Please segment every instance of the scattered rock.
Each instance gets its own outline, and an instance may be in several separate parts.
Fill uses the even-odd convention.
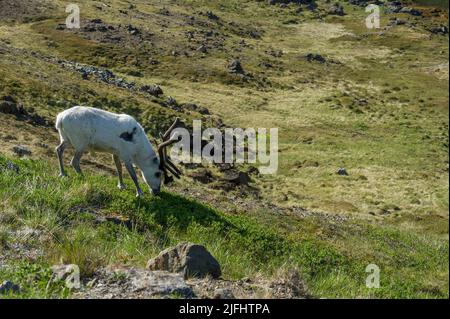
[[[206,46],[202,44],[203,45],[200,45],[197,49],[197,51],[204,53],[207,53],[208,51],[207,47]]]
[[[14,171],[17,175],[20,171],[20,170],[19,166],[8,160],[6,163],[6,169],[12,171]]]
[[[249,182],[251,182],[251,178],[249,177],[248,173],[234,170],[229,170],[225,172],[223,179],[224,180],[231,183],[238,185],[248,185]]]
[[[336,173],[341,176],[349,176],[349,175],[346,169],[344,168],[339,168]]]
[[[259,175],[259,169],[257,167],[251,166],[247,169],[247,173],[250,175],[257,175],[255,176]]]
[[[391,1],[386,4],[386,8],[385,11],[387,14],[394,13],[399,13],[400,11],[403,7],[403,5],[401,1]]]
[[[23,240],[27,240],[31,238],[39,239],[42,235],[42,231],[26,226],[16,232],[15,235],[17,237],[22,239]]]
[[[219,21],[219,17],[212,12],[213,11],[209,11],[205,13],[207,14],[205,15],[209,18],[208,19],[217,21],[218,19]]]
[[[193,103],[186,103],[182,105],[182,108],[188,110],[197,112],[203,115],[210,115],[210,113],[208,109],[204,107],[198,106],[197,104]]]
[[[414,8],[408,7],[404,7],[399,10],[400,13],[404,13],[409,14],[415,16],[422,16],[422,12]]]
[[[348,3],[354,5],[360,6],[362,7],[366,7],[368,4],[368,0],[348,0]]]
[[[20,291],[20,287],[12,282],[7,280],[0,285],[0,294],[7,295],[5,294],[16,293]]]
[[[160,86],[156,85],[145,85],[140,88],[141,93],[142,92],[145,92],[153,96],[158,97],[161,95],[165,94],[164,93]]]
[[[448,26],[442,25],[438,26],[435,26],[429,29],[430,32],[434,34],[441,35],[447,35],[449,33]]]
[[[105,216],[96,214],[96,217],[95,222],[98,223],[111,223],[117,225],[122,225],[130,229],[132,228],[132,223],[130,218],[117,214],[112,214]]]
[[[235,299],[235,298],[231,290],[226,288],[219,288],[215,290],[214,293],[213,299]]]
[[[163,105],[171,108],[174,109],[178,110],[179,109],[179,105],[176,99],[171,96],[168,96],[167,100],[163,103]]]
[[[27,113],[24,108],[22,104],[17,104],[16,100],[11,96],[3,96],[0,100],[0,113],[8,114],[12,114],[18,116],[23,115],[27,115]]]
[[[278,278],[269,283],[269,287],[272,298],[289,298],[309,298],[310,296],[307,288],[298,271],[291,270],[293,271],[289,271]]]
[[[157,297],[162,298],[168,298],[173,295],[183,298],[193,298],[195,295],[191,287],[187,285],[182,275],[161,271],[152,271],[144,269],[130,268],[118,268],[114,269],[108,268],[100,268],[95,273],[95,278],[88,283],[89,289],[78,292],[74,294],[74,298],[93,299],[145,299]]]
[[[298,168],[314,167],[318,167],[320,166],[319,162],[311,160],[304,160],[302,161],[296,162],[295,165]]]
[[[323,55],[310,53],[306,55],[306,60],[309,62],[314,62],[325,63],[326,61],[326,59],[322,56]]]
[[[148,261],[147,268],[151,270],[163,270],[183,274],[184,278],[195,277],[201,278],[209,275],[216,279],[221,276],[221,267],[217,261],[207,250],[204,246],[185,242],[179,244],[176,246],[165,250],[156,257]]]
[[[331,6],[328,10],[328,14],[332,15],[336,15],[341,16],[345,15],[343,6],[340,3],[336,2],[335,4]]]
[[[159,14],[166,16],[170,16],[171,14],[169,10],[165,8],[163,8],[159,10]]]
[[[212,174],[209,170],[205,169],[200,169],[200,170],[193,172],[189,175],[192,179],[201,183],[206,184],[211,183],[214,179],[213,175]]]
[[[31,155],[32,153],[30,149],[25,146],[20,146],[20,145],[18,146],[14,146],[12,149],[14,153],[20,157],[27,156]]]
[[[126,27],[128,32],[132,35],[139,35],[140,33],[139,29],[131,25],[129,25]]]
[[[87,79],[90,77],[95,78],[105,83],[114,85],[118,87],[123,88],[130,90],[135,90],[136,88],[134,83],[131,83],[121,78],[117,78],[115,74],[111,71],[106,69],[101,69],[93,66],[85,65],[80,64],[75,62],[59,60],[58,62],[62,67],[73,70],[77,72],[81,73],[83,78]]]
[[[245,73],[240,61],[236,59],[233,59],[228,65],[228,69],[231,73],[238,74],[243,74]]]

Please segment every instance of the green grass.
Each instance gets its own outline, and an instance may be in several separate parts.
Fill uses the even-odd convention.
[[[3,170],[0,174],[0,248],[16,243],[45,248],[45,254],[35,260],[20,259],[14,262],[25,267],[36,265],[32,273],[61,262],[79,264],[84,277],[89,277],[98,266],[117,264],[144,266],[147,260],[168,246],[187,240],[205,244],[220,261],[226,278],[258,277],[271,278],[281,270],[299,269],[315,297],[448,297],[448,74],[432,71],[438,65],[448,70],[448,36],[430,36],[429,25],[448,24],[446,15],[421,19],[404,14],[382,14],[382,27],[394,16],[415,24],[415,28],[396,26],[384,31],[365,29],[365,9],[342,2],[347,16],[325,16],[320,20],[308,10],[296,14],[294,5],[284,9],[262,1],[224,0],[211,1],[195,0],[149,2],[136,0],[136,11],[128,10],[128,4],[118,0],[110,1],[111,8],[99,11],[93,2],[80,0],[83,19],[100,18],[107,23],[138,26],[143,32],[152,32],[151,43],[122,42],[115,44],[86,39],[86,34],[56,30],[54,26],[65,21],[64,5],[56,5],[47,17],[16,24],[0,24],[0,95],[12,95],[29,110],[53,120],[57,112],[74,105],[87,105],[134,115],[152,136],[164,129],[178,115],[188,123],[200,115],[189,111],[179,113],[158,104],[170,94],[180,103],[194,102],[209,109],[214,116],[202,118],[204,126],[213,125],[218,117],[231,127],[278,127],[280,136],[280,167],[277,175],[253,178],[259,195],[227,193],[184,179],[177,185],[207,194],[206,204],[167,192],[160,198],[135,199],[132,191],[118,192],[113,178],[97,175],[110,157],[87,157],[89,172],[85,178],[58,179],[55,172],[44,162],[55,159],[52,148],[42,149],[35,145],[38,141],[54,146],[58,135],[44,127],[32,126],[0,114],[0,166],[11,153],[12,144],[29,145],[36,161],[17,161],[22,170],[20,176]],[[166,96],[161,99],[152,98],[92,80],[82,81],[81,75],[32,55],[32,51],[51,57],[109,68],[119,76],[142,85],[155,83],[163,87]],[[299,217],[294,214],[283,215],[261,208],[267,202],[356,219],[337,223],[327,217]],[[27,288],[20,297],[63,297],[69,294],[56,287],[54,293],[45,292],[37,281],[33,284],[20,277],[12,277]],[[132,218],[133,228],[95,223],[90,211],[105,214],[120,214]],[[382,270],[382,288],[376,291],[365,288],[365,266],[375,262]],[[226,64],[233,57],[239,57],[244,68],[254,76],[246,81],[227,72]],[[16,238],[13,232],[25,226],[41,230],[45,235],[42,240]],[[236,204],[231,209],[236,214],[225,214],[216,207],[228,206],[233,196],[256,208],[249,210]],[[212,48],[203,56],[195,50],[202,41],[224,45],[220,49]],[[333,63],[309,63],[303,56],[317,52]],[[217,23],[198,13],[210,10],[221,18]],[[347,178],[335,174],[337,167],[344,167],[351,173]],[[331,3],[318,0],[319,10],[323,14]],[[172,56],[171,51],[187,51],[190,56]],[[280,58],[267,54],[272,49],[283,51]],[[260,40],[248,36],[251,30],[261,32]],[[164,7],[170,10],[170,17],[158,13]],[[219,35],[208,38],[202,35],[211,30]],[[186,31],[195,32],[194,40],[188,41]],[[1,270],[0,279],[14,276]],[[119,14],[119,9],[134,12],[129,15]],[[269,62],[273,67],[262,67],[261,62]],[[159,60],[157,65],[149,64],[149,59]],[[197,22],[189,24],[191,14]]]
[[[261,276],[271,278],[281,269],[299,269],[313,296],[330,298],[355,297],[403,298],[407,297],[440,298],[448,297],[448,243],[442,240],[404,233],[390,228],[356,222],[335,224],[323,219],[301,219],[294,216],[277,216],[269,211],[234,214],[224,214],[200,203],[165,191],[161,197],[146,196],[142,199],[135,199],[133,191],[116,191],[114,179],[107,177],[88,174],[84,177],[72,176],[66,179],[59,179],[54,171],[44,162],[29,160],[14,161],[21,168],[19,174],[2,169],[0,175],[0,200],[11,216],[3,227],[10,230],[19,229],[25,225],[41,231],[47,235],[44,240],[27,242],[32,247],[42,247],[44,254],[31,264],[19,259],[10,262],[22,264],[19,272],[0,271],[0,279],[15,280],[24,287],[21,297],[46,297],[69,296],[70,292],[58,286],[51,292],[46,292],[44,283],[48,278],[48,266],[60,262],[78,264],[84,279],[91,277],[96,267],[117,264],[142,266],[162,249],[183,241],[189,241],[205,245],[222,265],[224,278],[231,279]],[[101,214],[119,213],[130,218],[133,225],[132,229],[112,224],[96,224],[88,210],[93,210]],[[370,263],[376,263],[382,270],[381,289],[371,290],[365,287],[365,267]],[[37,278],[33,280],[25,280],[28,272]],[[7,159],[0,156],[0,167]]]

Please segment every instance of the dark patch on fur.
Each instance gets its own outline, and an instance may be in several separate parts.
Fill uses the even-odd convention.
[[[132,142],[133,141],[133,137],[136,132],[137,128],[135,127],[131,133],[127,132],[122,133],[119,137],[128,142]]]

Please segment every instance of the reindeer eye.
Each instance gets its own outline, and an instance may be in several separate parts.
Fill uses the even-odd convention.
[[[161,172],[157,172],[156,174],[155,172],[155,177],[158,178],[162,177],[161,176]]]

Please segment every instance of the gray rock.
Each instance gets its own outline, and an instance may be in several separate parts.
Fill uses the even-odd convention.
[[[221,276],[221,267],[217,261],[207,250],[204,246],[191,243],[183,242],[174,247],[164,250],[156,257],[148,261],[147,268],[151,270],[164,270],[177,273],[183,273],[184,278],[197,277],[201,278],[209,275],[216,279]]]
[[[207,47],[204,45],[202,45],[198,47],[197,50],[198,51],[203,53],[207,53],[208,51]]]
[[[17,104],[17,102],[14,97],[10,96],[3,96],[0,100],[0,113],[8,114],[12,114],[18,116],[22,115],[26,115],[27,113],[25,109],[22,104]]]
[[[31,150],[28,147],[19,145],[20,146],[15,146],[12,148],[13,152],[19,156],[19,157],[28,156],[32,154]]]
[[[206,16],[209,18],[207,19],[213,20],[217,20],[215,21],[219,20],[219,17],[211,11],[208,11],[206,14]]]
[[[145,92],[153,96],[157,97],[164,94],[164,93],[160,86],[156,85],[145,85],[140,88],[140,91]]]
[[[235,59],[234,59],[228,64],[228,68],[231,73],[239,74],[243,74],[245,73],[241,63],[239,60]]]
[[[162,298],[167,298],[175,294],[184,298],[190,298],[195,297],[193,290],[185,281],[182,275],[163,271],[153,271],[137,268],[100,268],[95,273],[95,278],[85,286],[90,289],[82,290],[77,292],[78,296],[87,299],[145,299],[157,297]]]
[[[250,178],[248,173],[234,170],[230,170],[225,172],[223,179],[228,182],[238,185],[248,185],[249,182],[251,182],[251,178]]]
[[[328,10],[328,14],[332,15],[336,15],[341,16],[345,15],[343,6],[339,3],[335,3],[335,4],[331,6]]]
[[[314,62],[325,63],[326,61],[326,60],[323,56],[319,54],[310,53],[306,55],[306,60],[309,62]]]
[[[422,12],[416,9],[409,7],[404,7],[399,10],[400,13],[404,13],[409,14],[415,16],[422,16]]]
[[[165,102],[164,104],[169,107],[175,109],[179,107],[179,105],[176,99],[171,96],[169,96]]]
[[[131,281],[132,291],[137,292],[144,292],[149,295],[164,295],[177,294],[188,297],[193,295],[192,289],[185,282],[181,274],[176,274],[163,271],[150,271],[133,269],[129,271],[128,275]]]
[[[8,160],[6,164],[6,169],[9,170],[14,171],[17,175],[20,171],[20,170],[19,166],[18,166],[12,162]]]
[[[235,299],[235,297],[230,289],[224,288],[219,288],[215,290],[214,293],[213,299]]]
[[[12,282],[5,280],[0,286],[0,294],[4,294],[16,293],[20,291],[20,287]]]

